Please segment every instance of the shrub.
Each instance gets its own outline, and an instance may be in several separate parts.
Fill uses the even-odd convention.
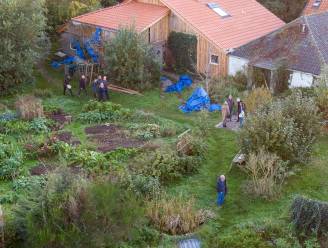
[[[71,247],[75,246],[80,247],[122,247],[122,242],[135,238],[135,231],[142,223],[143,210],[141,204],[134,195],[107,182],[88,183],[85,179],[71,173],[67,170],[61,170],[61,171],[49,176],[48,182],[45,188],[37,190],[31,191],[28,197],[22,201],[18,201],[18,208],[15,212],[17,230],[24,242],[35,247]],[[27,207],[30,211],[25,211]]]
[[[51,122],[48,120],[44,118],[35,118],[30,122],[29,127],[30,130],[36,133],[46,133],[50,131],[49,127],[47,127],[51,125]]]
[[[197,133],[193,133],[191,134],[186,134],[179,137],[177,143],[177,149],[180,155],[204,157],[207,149],[207,145],[203,138],[202,139],[201,135],[197,135]]]
[[[12,112],[8,112],[10,111],[6,112],[2,114],[0,114],[0,123],[10,121],[16,120],[17,118],[17,114]]]
[[[26,133],[30,130],[30,126],[29,123],[24,121],[15,120],[13,121],[2,122],[0,128],[0,133],[7,134],[5,135],[18,136]]]
[[[27,96],[22,96],[17,100],[15,104],[18,116],[22,119],[25,120],[31,120],[35,118],[38,118],[43,117],[43,108],[41,100],[36,98],[35,97],[30,95],[25,95]]]
[[[13,179],[17,177],[20,173],[22,168],[21,167],[23,163],[23,153],[19,146],[16,145],[18,144],[8,143],[4,143],[0,142],[0,178],[5,179]]]
[[[291,207],[291,218],[293,226],[297,235],[301,238],[302,236],[307,239],[311,237],[313,234],[320,238],[328,233],[328,202],[322,202],[305,198],[298,195],[294,200]]]
[[[14,180],[13,183],[13,187],[14,191],[19,193],[22,192],[33,190],[34,190],[35,187],[44,187],[46,184],[46,178],[43,176],[31,176],[29,177],[22,177]]]
[[[185,234],[193,232],[210,217],[214,218],[214,215],[210,212],[202,210],[196,210],[194,206],[194,199],[192,198],[188,200],[182,198],[181,196],[173,198],[169,198],[165,196],[159,199],[156,199],[149,203],[147,210],[147,215],[151,221],[154,226],[161,231],[173,235],[178,235]]]
[[[160,126],[160,130],[161,136],[165,137],[169,136],[173,136],[184,131],[185,127],[184,126],[173,121],[169,119],[163,118],[152,113],[141,111],[135,111],[132,115],[130,119],[135,123],[140,123],[144,124],[145,123],[152,124],[156,124]]]
[[[141,174],[147,176],[158,177],[161,183],[167,183],[179,179],[182,175],[179,166],[179,160],[176,154],[169,149],[165,148],[163,149],[154,151],[146,154],[147,153],[142,154],[136,158],[137,159],[130,164],[130,169],[136,174]]]
[[[240,131],[240,139],[241,147],[244,153],[248,154],[259,151],[263,148],[267,152],[275,154],[285,161],[289,161],[293,163],[305,163],[310,157],[312,150],[312,146],[315,141],[320,129],[319,124],[319,118],[317,114],[317,109],[312,99],[304,97],[296,91],[291,95],[284,99],[280,99],[265,107],[260,109],[248,117],[243,129]]]
[[[179,72],[194,71],[195,71],[195,66],[197,58],[197,38],[196,36],[192,34],[188,34],[180,32],[171,32],[168,39],[168,47],[172,53],[174,57],[175,63],[175,67]]]
[[[286,175],[286,163],[282,162],[279,157],[274,154],[270,154],[264,151],[265,150],[260,150],[257,154],[253,153],[250,154],[248,160],[243,168],[246,172],[251,178],[251,182],[247,184],[247,192],[253,195],[269,199],[276,195],[278,193]]]
[[[271,103],[273,99],[271,92],[266,88],[262,87],[258,88],[256,88],[250,92],[246,98],[245,97],[244,104],[245,102],[247,112],[252,113],[256,112],[258,109]]]
[[[161,190],[161,185],[157,177],[147,176],[139,174],[133,174],[128,176],[128,188],[134,192],[137,196],[142,196],[148,198],[152,198],[157,195],[160,194]]]
[[[229,95],[231,95],[235,98],[239,97],[239,90],[237,86],[235,84],[233,78],[234,77],[227,77],[214,78],[210,81],[209,86],[209,94],[212,100],[216,102],[222,102],[226,99],[227,99]]]
[[[134,136],[143,140],[148,140],[154,138],[160,137],[161,133],[160,132],[160,126],[156,124],[139,124],[136,123],[128,125],[128,127],[130,130],[133,136]]]
[[[144,37],[138,34],[133,27],[125,28],[119,29],[115,36],[105,47],[104,57],[106,62],[106,72],[111,75],[114,82],[124,87],[138,89],[146,89],[158,84],[158,81],[160,77],[160,65],[155,56],[150,45],[146,43]]]
[[[315,89],[315,97],[316,103],[322,115],[325,120],[328,120],[328,64],[324,69],[323,67],[323,71],[319,79],[318,85]]]
[[[84,105],[82,109],[83,113],[79,114],[78,119],[79,120],[84,123],[100,123],[106,121],[115,121],[124,120],[128,119],[131,115],[131,111],[128,109],[124,108],[120,105],[109,102],[102,103],[95,101],[92,100],[88,102],[88,103]]]

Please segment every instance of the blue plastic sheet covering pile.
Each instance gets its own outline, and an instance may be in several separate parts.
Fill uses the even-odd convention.
[[[98,63],[99,61],[99,56],[95,51],[92,46],[95,45],[99,45],[101,41],[101,37],[102,29],[100,28],[96,28],[96,30],[89,39],[86,40],[83,45],[88,55],[93,61],[94,63]],[[74,40],[73,42],[72,40],[72,46],[75,51],[76,55],[74,56],[70,56],[59,62],[55,61],[52,62],[51,65],[54,68],[58,68],[62,65],[71,65],[75,62],[80,58],[81,59],[86,60],[86,56],[84,52],[84,50],[81,46],[80,42],[78,40]]]
[[[194,91],[190,97],[185,104],[180,106],[179,109],[185,113],[189,113],[195,111],[207,110],[211,112],[216,111],[221,111],[221,106],[217,104],[211,104],[210,99],[208,93],[201,87],[197,87]]]
[[[186,88],[190,87],[192,84],[192,79],[187,75],[181,75],[178,82],[174,84],[167,87],[165,91],[167,93],[171,93],[176,92],[180,93]]]

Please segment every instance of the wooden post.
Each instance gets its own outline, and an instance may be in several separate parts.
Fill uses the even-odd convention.
[[[2,207],[0,204],[0,236],[1,234],[0,248],[5,248],[4,230],[4,219]]]

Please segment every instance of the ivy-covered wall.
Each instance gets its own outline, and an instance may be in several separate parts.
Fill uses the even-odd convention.
[[[178,32],[171,32],[168,39],[168,47],[174,59],[174,65],[175,69],[179,72],[191,71],[195,71],[197,66],[197,38],[195,35]]]

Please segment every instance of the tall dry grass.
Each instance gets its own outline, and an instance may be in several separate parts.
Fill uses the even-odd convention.
[[[32,95],[27,95],[23,96],[20,96],[16,102],[15,105],[17,113],[20,118],[24,120],[31,120],[35,118],[39,118],[44,116],[43,106],[41,100]]]

